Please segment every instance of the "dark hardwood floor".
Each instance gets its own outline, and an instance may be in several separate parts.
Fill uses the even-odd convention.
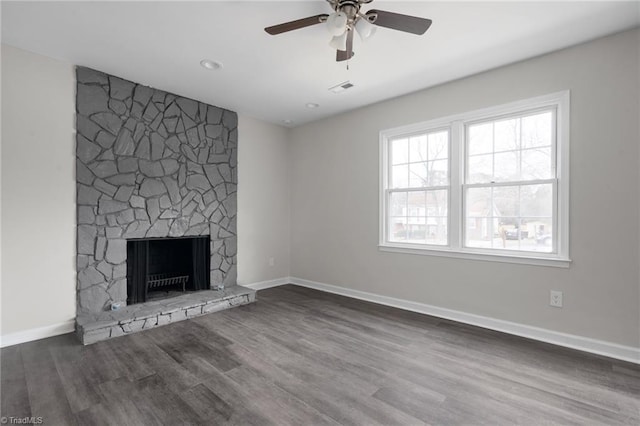
[[[6,348],[1,351],[1,416],[20,418],[41,415],[44,425],[88,425],[209,424],[298,425],[345,424],[350,425],[487,424],[491,425],[590,424],[640,424],[640,367],[635,365],[439,319],[293,286],[286,286],[260,291],[257,303],[83,347],[70,334]]]

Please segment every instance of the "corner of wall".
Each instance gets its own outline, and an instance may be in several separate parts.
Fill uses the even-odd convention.
[[[244,114],[239,114],[239,146],[238,237],[238,284],[247,285],[283,279],[290,274],[290,181],[289,160],[290,132],[288,128],[263,121]]]

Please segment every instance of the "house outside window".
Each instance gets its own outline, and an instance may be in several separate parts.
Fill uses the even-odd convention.
[[[569,92],[566,91],[380,132],[380,250],[557,266],[569,266],[568,240],[569,236],[568,210],[569,193]]]

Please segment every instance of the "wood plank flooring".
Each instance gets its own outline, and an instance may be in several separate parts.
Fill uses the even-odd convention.
[[[71,334],[1,349],[1,416],[18,418],[41,416],[45,425],[294,425],[441,425],[640,424],[640,366],[418,314],[289,285],[259,292],[257,303],[82,347]]]

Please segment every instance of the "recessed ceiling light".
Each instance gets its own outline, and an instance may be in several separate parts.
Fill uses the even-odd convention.
[[[293,121],[289,119],[285,119],[284,121],[283,119],[283,123],[287,125],[289,125],[293,124]]]
[[[217,70],[222,68],[223,64],[220,62],[215,61],[207,59],[202,59],[204,60],[200,61],[200,65],[206,69],[211,70]]]
[[[306,107],[310,109],[318,108],[319,106],[319,104],[315,103],[308,103],[307,102]]]

